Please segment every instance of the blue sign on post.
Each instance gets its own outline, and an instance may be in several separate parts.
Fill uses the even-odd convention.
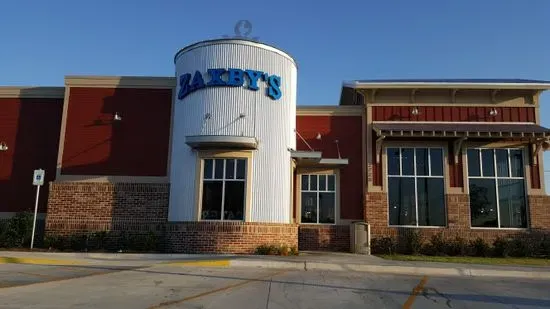
[[[282,96],[281,85],[281,77],[260,71],[252,70],[244,70],[231,68],[227,69],[221,68],[216,68],[214,69],[208,69],[207,72],[209,79],[206,83],[201,71],[196,71],[193,76],[191,73],[182,74],[179,78],[179,83],[180,89],[178,95],[178,99],[181,100],[191,93],[197,90],[208,87],[217,87],[221,86],[234,87],[242,87],[247,79],[247,89],[255,91],[259,90],[258,83],[261,80],[267,84],[266,95],[274,100],[278,100]]]

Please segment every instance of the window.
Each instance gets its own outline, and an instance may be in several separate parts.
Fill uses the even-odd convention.
[[[246,159],[219,159],[204,159],[203,171],[202,196],[202,208],[201,219],[206,220],[244,220],[245,204]]]
[[[318,174],[320,175],[301,175],[301,223],[313,223],[334,224],[335,222],[336,195],[335,182],[335,175],[332,174],[328,175]]]
[[[523,153],[522,149],[467,149],[468,175],[470,199],[471,227],[510,228],[527,228],[527,223]]]
[[[446,214],[445,210],[443,149],[439,148],[387,148],[388,191],[389,219],[389,225],[414,226],[444,226]]]

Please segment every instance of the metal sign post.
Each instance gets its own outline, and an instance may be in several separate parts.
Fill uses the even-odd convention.
[[[37,186],[36,194],[35,207],[34,211],[33,226],[31,240],[31,244],[30,248],[33,249],[34,243],[34,239],[36,226],[37,214],[39,197],[40,187],[44,184],[44,180],[45,172],[43,169],[36,169],[38,170],[34,170],[33,181],[33,185]]]

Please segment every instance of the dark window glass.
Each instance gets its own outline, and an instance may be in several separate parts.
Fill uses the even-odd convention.
[[[328,178],[328,190],[331,191],[335,191],[335,175],[329,175]]]
[[[445,226],[445,207],[444,184],[444,180],[441,178],[417,178],[418,198],[418,224],[421,226]]]
[[[497,214],[497,206],[495,180],[491,179],[469,179],[470,203],[471,223],[472,227],[498,227]]]
[[[319,191],[326,191],[326,175],[319,175]]]
[[[524,180],[508,179],[498,179],[500,222],[501,227],[516,228],[523,228],[527,227],[527,221]]]
[[[523,168],[523,154],[521,150],[517,149],[513,149],[511,150],[510,151],[510,158],[512,177],[524,177]]]
[[[234,179],[235,177],[235,160],[231,159],[227,159],[229,160],[226,160],[226,171],[225,178],[228,179]]]
[[[301,223],[317,223],[317,192],[302,192],[301,201]]]
[[[243,209],[244,211],[245,188],[245,183],[242,181],[227,181],[225,184],[224,207],[224,220],[243,220],[244,216]]]
[[[415,149],[416,153],[416,175],[422,175],[424,176],[429,175],[428,154],[428,149],[424,148],[417,148]]]
[[[319,193],[319,223],[335,223],[335,193],[327,193]]]
[[[207,159],[205,160],[204,161],[204,173],[203,178],[206,179],[212,179],[213,175],[213,160],[211,159]]]
[[[431,148],[430,153],[431,174],[433,176],[443,176],[443,153],[442,149],[432,149]]]
[[[224,167],[224,159],[215,159],[215,179],[223,179]]]
[[[496,152],[497,175],[499,177],[509,177],[508,157],[508,153],[507,149],[497,149]]]
[[[245,179],[246,163],[246,159],[238,159],[237,162],[237,169],[236,178],[239,179]]]
[[[205,220],[221,220],[222,193],[223,183],[222,181],[205,181],[203,184],[202,209],[202,213],[201,218]]]
[[[400,173],[400,167],[399,152],[399,148],[389,148],[387,149],[388,163],[388,174],[391,175],[399,175]]]
[[[390,218],[390,225],[416,225],[415,190],[414,178],[404,178],[390,177],[388,180],[389,212]]]
[[[317,181],[318,183],[317,178],[318,178],[317,175],[310,175],[310,189],[311,191],[316,190],[317,190]]]
[[[402,175],[414,175],[414,148],[403,148],[402,151]]]
[[[483,149],[481,150],[482,162],[483,176],[488,177],[494,176],[495,175],[494,166],[494,153],[492,149]]]
[[[481,176],[480,166],[479,151],[478,149],[469,149],[467,150],[468,170],[468,175],[476,177],[477,176]]]
[[[302,175],[301,178],[301,184],[302,190],[306,191],[309,190],[309,176],[307,175]]]

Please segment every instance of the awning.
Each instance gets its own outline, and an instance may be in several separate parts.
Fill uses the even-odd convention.
[[[214,135],[203,135],[201,136],[186,136],[186,144],[195,149],[257,149],[257,142],[256,138],[252,137],[238,136]]]
[[[347,158],[322,158],[322,152],[316,151],[291,151],[291,157],[295,159],[298,166],[308,166],[312,167],[316,166],[329,167],[335,167],[348,165],[349,161]]]
[[[436,138],[450,138],[454,139],[454,162],[458,162],[458,156],[461,150],[463,141],[467,139],[498,139],[517,140],[532,143],[536,146],[531,155],[536,156],[539,151],[549,145],[550,133],[550,129],[538,125],[533,123],[484,123],[446,122],[442,123],[424,122],[373,122],[373,130],[377,133],[376,148],[376,161],[379,163],[383,140],[387,137],[413,137]]]
[[[402,122],[373,122],[373,128],[378,136],[384,136],[391,137],[395,136],[402,137],[457,137],[480,138],[543,138],[550,137],[550,129],[534,124],[528,123],[512,123],[508,124],[500,123],[462,123],[452,122],[448,123]]]

